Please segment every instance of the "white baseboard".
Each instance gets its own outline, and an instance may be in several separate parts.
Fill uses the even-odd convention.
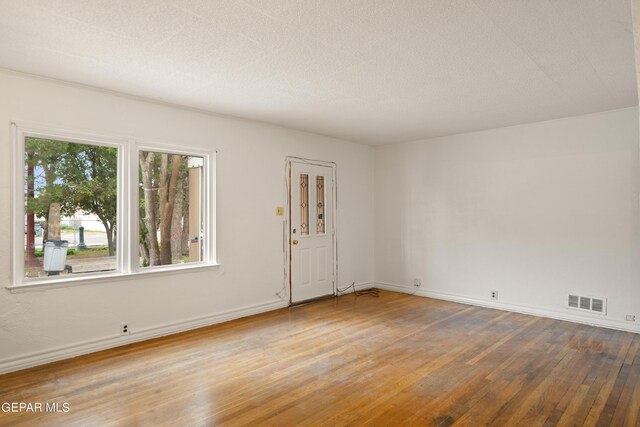
[[[133,331],[128,335],[123,336],[117,335],[109,336],[65,346],[57,347],[0,360],[0,374],[11,372],[120,346],[228,321],[239,318],[287,307],[289,302],[283,300],[277,300],[269,302],[246,307],[212,315],[204,316]],[[419,296],[496,309],[515,312],[560,320],[626,331],[640,333],[640,327],[609,319],[600,319],[568,313],[533,307],[523,306],[494,301],[487,301],[474,298],[418,289],[390,283],[380,282],[363,282],[355,284],[356,290],[362,290],[374,287],[391,291],[413,294]],[[338,294],[343,295],[353,292],[353,287]]]
[[[118,335],[109,336],[65,346],[57,347],[0,360],[0,374],[6,373],[74,357],[136,342],[159,337],[228,321],[239,318],[287,307],[289,302],[282,300],[276,300],[270,302],[246,307],[216,314],[199,317],[137,330],[132,330],[129,335],[122,336]]]
[[[375,282],[374,286],[381,289],[411,294],[418,296],[450,301],[469,305],[480,306],[495,309],[549,318],[594,326],[607,328],[631,332],[640,333],[640,327],[636,325],[632,325],[624,322],[605,318],[585,316],[573,313],[567,313],[536,307],[524,306],[495,301],[485,300],[469,297],[461,296],[426,290],[384,282]]]

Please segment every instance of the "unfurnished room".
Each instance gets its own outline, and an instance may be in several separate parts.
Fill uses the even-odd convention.
[[[640,0],[0,0],[0,426],[640,426]]]

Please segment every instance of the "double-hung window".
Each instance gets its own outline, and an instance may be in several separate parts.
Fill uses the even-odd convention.
[[[214,153],[185,147],[139,143],[133,140],[98,136],[13,124],[14,138],[13,204],[13,286],[50,284],[158,271],[176,270],[211,265],[215,263],[214,224]]]

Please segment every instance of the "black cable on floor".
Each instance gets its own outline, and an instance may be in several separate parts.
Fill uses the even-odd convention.
[[[341,289],[337,289],[338,293],[344,293],[348,291],[349,289],[353,289],[353,293],[357,296],[365,295],[369,295],[375,297],[379,297],[379,290],[374,288],[357,291],[355,287],[355,283],[354,281],[351,285],[345,288]]]

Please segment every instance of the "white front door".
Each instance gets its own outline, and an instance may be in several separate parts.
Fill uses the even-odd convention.
[[[291,160],[289,164],[289,189],[290,193],[289,216],[290,272],[291,304],[333,294],[335,276],[333,199],[334,195],[333,167],[310,162]]]

